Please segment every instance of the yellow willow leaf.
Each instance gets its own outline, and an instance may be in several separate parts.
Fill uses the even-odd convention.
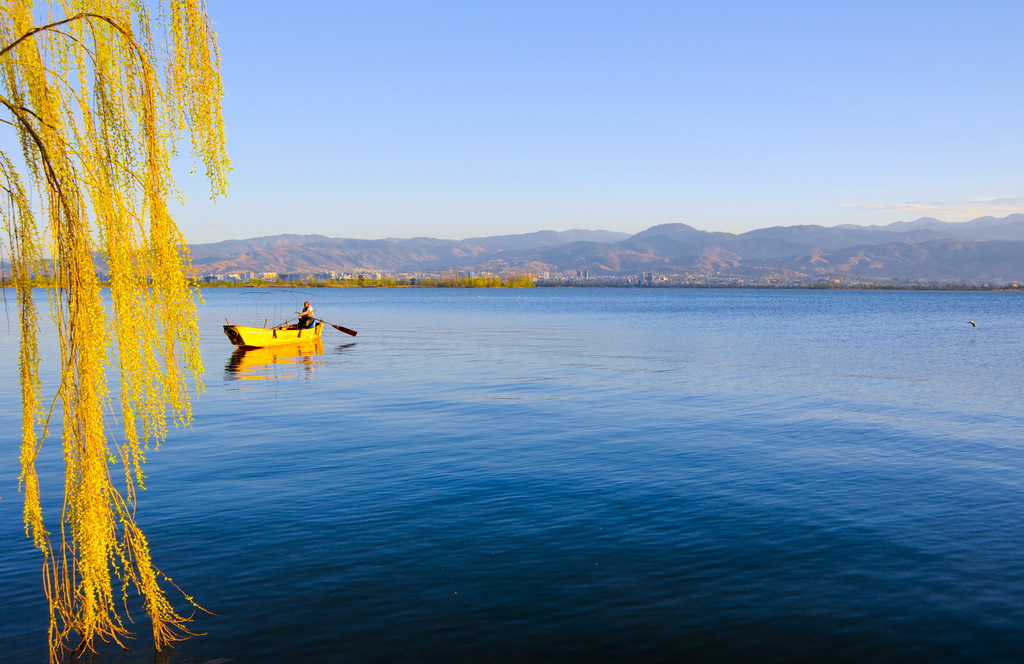
[[[201,390],[195,291],[188,281],[189,261],[185,244],[167,209],[175,192],[170,165],[178,140],[187,134],[196,159],[204,164],[213,196],[224,194],[230,165],[226,155],[221,110],[222,88],[215,35],[199,0],[70,0],[34,3],[29,0],[0,0],[0,106],[5,128],[18,138],[20,154],[0,153],[0,218],[11,249],[11,268],[21,323],[20,375],[23,418],[21,469],[26,533],[44,555],[44,587],[50,606],[51,659],[56,662],[67,649],[92,650],[97,639],[119,643],[128,633],[119,611],[130,587],[139,593],[152,621],[156,650],[190,634],[160,583],[174,584],[155,569],[147,541],[134,520],[136,491],[142,486],[145,450],[166,438],[168,417],[180,424],[191,421],[191,389]],[[43,502],[57,504],[40,483],[34,465],[49,434],[50,419],[58,407],[65,468],[61,519],[53,536],[45,527]],[[42,280],[54,286],[47,293],[58,342],[59,387],[53,395],[43,395],[40,378],[39,322],[32,287]],[[101,255],[110,274],[110,317],[106,310],[94,259]],[[118,370],[120,396],[112,397],[107,374]],[[117,324],[131,319],[146,319],[146,326]],[[110,430],[107,419],[121,422],[120,430]],[[117,462],[124,466],[122,474],[110,471]]]

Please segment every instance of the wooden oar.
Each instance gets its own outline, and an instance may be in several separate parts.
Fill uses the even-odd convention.
[[[351,329],[343,326],[333,324],[326,321],[322,319],[316,319],[325,324],[329,325],[339,331],[352,336],[357,336],[357,331]],[[302,313],[300,312],[294,312],[297,313]]]
[[[357,331],[351,329],[343,326],[333,324],[326,321],[320,319],[320,321],[329,325],[339,331],[354,337],[357,335]]]

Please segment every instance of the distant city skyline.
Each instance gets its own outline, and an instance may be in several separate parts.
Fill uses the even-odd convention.
[[[235,165],[229,197],[211,206],[200,181],[183,162],[178,181],[190,203],[175,214],[189,244],[294,232],[366,239],[425,236],[452,239],[580,228],[635,233],[661,223],[684,223],[705,230],[737,233],[775,225],[883,224],[929,216],[949,222],[1024,212],[1024,133],[1019,113],[1024,55],[1017,46],[1024,5],[1013,2],[784,3],[604,2],[292,2],[286,12],[269,3],[219,0],[208,5],[222,48],[229,149]]]

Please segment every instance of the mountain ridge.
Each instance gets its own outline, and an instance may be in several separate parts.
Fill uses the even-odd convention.
[[[968,281],[1024,281],[1024,214],[1011,214],[1004,218],[984,217],[965,222],[944,222],[928,217],[880,226],[845,225],[830,227],[815,225],[773,226],[737,234],[702,230],[684,223],[659,224],[634,234],[603,230],[549,231],[448,240],[427,237],[368,240],[292,234],[191,245],[192,263],[197,275],[245,271],[286,273],[331,272],[437,273],[449,270],[472,270],[502,273],[524,272],[557,274],[586,270],[588,274],[612,276],[642,273],[813,278],[839,276],[881,281],[927,279]]]

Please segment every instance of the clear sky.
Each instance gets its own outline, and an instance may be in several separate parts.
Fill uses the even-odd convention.
[[[566,0],[208,0],[222,50],[229,149],[234,165],[229,196],[212,206],[198,176],[178,175],[190,203],[175,215],[189,243],[290,233],[366,238],[427,236],[447,239],[577,228],[638,232],[655,224],[681,222],[706,230],[737,232],[774,225],[880,223],[931,216],[952,222],[1024,211],[1024,3],[1019,0],[754,1]]]

